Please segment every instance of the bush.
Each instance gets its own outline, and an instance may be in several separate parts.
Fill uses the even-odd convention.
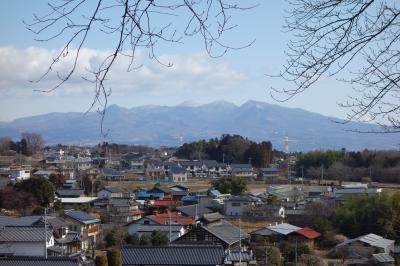
[[[108,261],[106,256],[96,256],[95,263],[96,266],[108,266]]]

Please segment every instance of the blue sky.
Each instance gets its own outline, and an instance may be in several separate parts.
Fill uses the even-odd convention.
[[[185,39],[183,45],[160,45],[157,50],[160,57],[174,63],[173,68],[166,68],[146,60],[147,51],[142,50],[137,60],[142,60],[145,64],[141,70],[125,73],[126,60],[119,61],[109,78],[113,92],[109,100],[110,104],[116,104],[127,107],[152,104],[163,105],[175,105],[184,102],[192,102],[200,104],[221,100],[226,100],[240,105],[249,100],[257,100],[292,107],[297,107],[335,117],[345,117],[345,111],[337,106],[337,102],[343,102],[351,92],[347,85],[330,78],[326,78],[304,93],[287,102],[277,103],[269,95],[270,87],[286,86],[281,80],[268,77],[264,74],[276,74],[285,61],[284,50],[291,33],[282,32],[286,5],[284,1],[261,1],[249,0],[248,3],[259,4],[255,9],[233,14],[234,22],[240,26],[226,36],[226,41],[234,46],[239,46],[255,39],[256,41],[252,46],[244,49],[231,51],[222,58],[214,59],[207,56],[200,38]],[[93,87],[78,76],[65,86],[50,94],[35,93],[33,89],[51,89],[51,80],[32,85],[29,81],[40,77],[54,54],[63,44],[62,40],[47,42],[34,41],[35,36],[24,27],[22,20],[30,21],[33,13],[42,14],[48,12],[46,0],[14,0],[3,2],[0,11],[1,22],[0,29],[0,121],[8,121],[20,117],[51,112],[86,111],[91,104]],[[113,39],[93,31],[83,53],[81,69],[84,73],[84,68],[114,46]]]

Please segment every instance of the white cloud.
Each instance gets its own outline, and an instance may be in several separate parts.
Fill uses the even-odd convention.
[[[127,73],[127,67],[129,63],[129,58],[119,57],[108,76],[107,87],[111,87],[115,96],[134,95],[143,97],[150,96],[180,95],[184,99],[189,97],[194,100],[198,96],[215,93],[220,94],[227,93],[234,88],[238,88],[240,83],[247,79],[246,75],[234,69],[225,63],[218,63],[203,54],[173,55],[163,55],[158,58],[163,62],[170,62],[174,65],[169,68],[148,60],[146,55],[138,51],[136,59],[136,65],[143,64],[142,68]],[[39,83],[30,83],[29,80],[37,80],[46,70],[57,51],[33,47],[23,49],[12,47],[0,47],[0,95],[10,97],[42,97],[44,96],[32,90],[49,90],[58,83],[56,72],[65,75],[73,64],[73,55],[77,50],[70,50],[68,55],[56,65],[51,74]],[[75,73],[67,83],[52,93],[44,94],[49,96],[88,97],[93,96],[94,85],[82,79],[82,77],[92,78],[88,70],[95,69],[104,57],[108,55],[109,51],[104,50],[82,49],[77,64]]]

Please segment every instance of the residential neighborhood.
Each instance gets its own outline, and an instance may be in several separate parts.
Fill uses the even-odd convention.
[[[356,224],[343,224],[344,229],[334,228],[347,220],[328,221],[334,216],[345,215],[345,207],[356,199],[363,201],[376,200],[385,196],[385,190],[371,182],[325,182],[317,179],[288,177],[286,158],[276,158],[266,167],[254,167],[249,164],[222,163],[211,160],[186,160],[170,155],[159,156],[153,153],[134,153],[96,154],[96,149],[90,148],[49,147],[36,157],[25,157],[20,169],[13,156],[1,156],[2,174],[0,229],[0,265],[102,265],[100,260],[117,256],[121,265],[288,265],[296,264],[301,265],[395,265],[399,251],[396,235],[380,234],[385,231],[371,225],[371,232],[357,227],[364,234],[356,235]],[[31,198],[31,202],[15,205],[20,198],[27,195]],[[298,158],[291,156],[290,162],[294,168]],[[37,186],[39,194],[32,190],[26,184]],[[350,235],[343,234],[346,228],[350,230]]]

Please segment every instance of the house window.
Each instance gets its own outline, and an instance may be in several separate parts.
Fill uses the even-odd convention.
[[[146,220],[142,223],[144,224],[148,224],[146,225],[150,224],[150,222]]]
[[[232,202],[232,206],[235,207],[239,207],[242,205],[238,202]]]

